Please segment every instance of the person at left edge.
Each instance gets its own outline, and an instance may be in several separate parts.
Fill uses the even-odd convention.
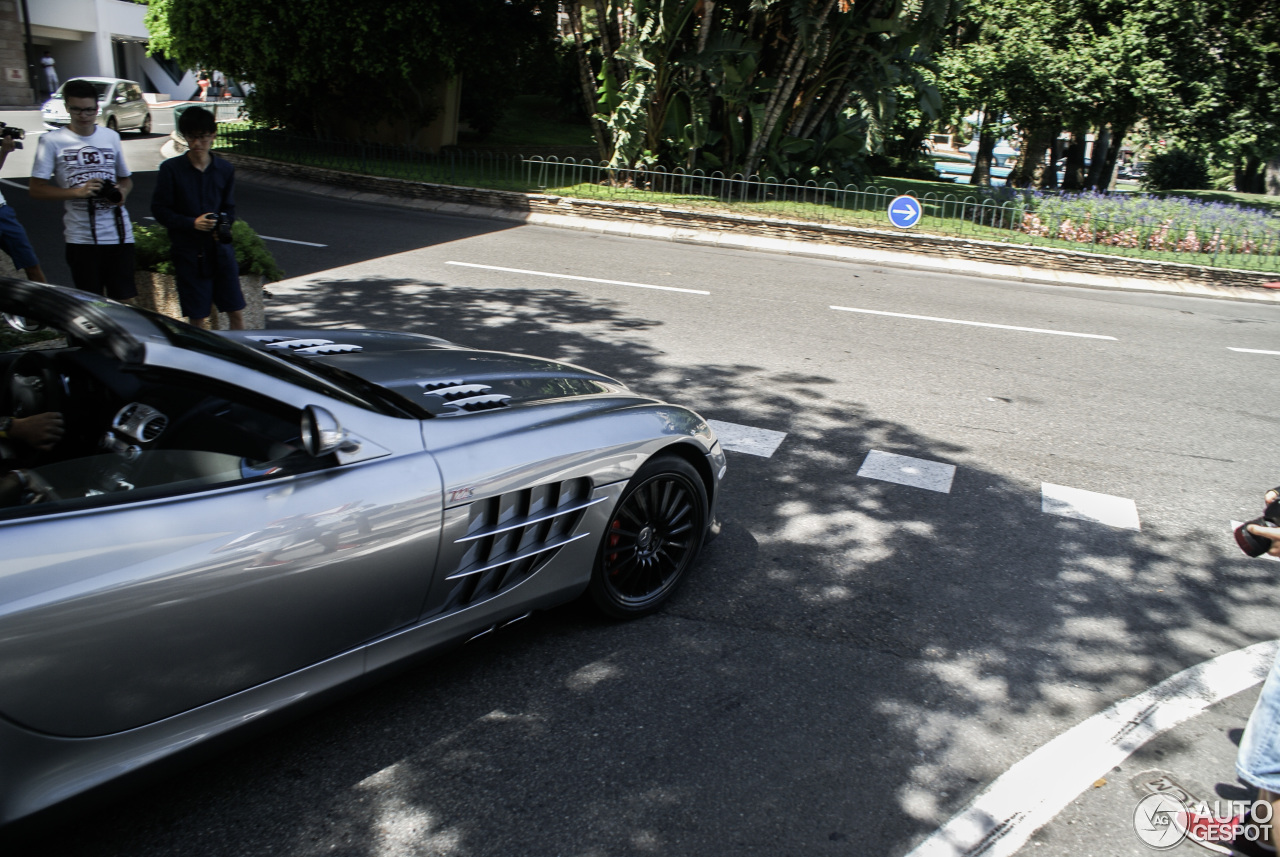
[[[133,227],[124,204],[133,186],[118,132],[97,125],[98,95],[95,85],[77,78],[63,85],[63,96],[71,120],[68,127],[42,135],[38,144],[29,187],[33,199],[63,200],[66,206],[63,220],[67,260],[75,287],[125,302],[135,297]],[[107,181],[113,182],[120,195],[119,203],[100,196]]]
[[[27,279],[38,282],[47,282],[36,255],[24,228],[17,218],[13,208],[9,205],[0,193],[0,249],[11,258],[15,268],[25,271]],[[15,147],[15,142],[12,137],[4,136],[0,138],[0,168]]]

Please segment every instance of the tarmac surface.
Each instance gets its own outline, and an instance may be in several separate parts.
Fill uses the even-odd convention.
[[[993,857],[999,854],[1034,854],[1038,857],[1151,854],[1155,849],[1144,843],[1135,830],[1135,816],[1142,799],[1160,789],[1179,787],[1186,793],[1207,802],[1252,800],[1252,790],[1241,785],[1234,776],[1234,758],[1241,731],[1259,691],[1257,666],[1270,661],[1258,653],[1245,687],[1223,696],[1182,718],[1148,718],[1149,734],[1124,757],[1085,786],[1040,826],[1018,818],[1002,828],[1003,819],[992,818],[987,835],[924,842],[911,854],[940,854]],[[285,180],[246,170],[240,173],[240,181],[262,188],[277,187],[314,194],[317,198],[334,197],[414,208],[433,208],[415,201],[357,193],[321,185]],[[639,237],[631,226],[604,221],[558,223],[550,221],[540,224]],[[1185,838],[1167,850],[1171,854],[1224,853]],[[1043,771],[1044,792],[1063,793],[1065,779],[1049,768]],[[436,212],[473,218],[494,215],[481,209],[455,210],[435,205]],[[761,240],[744,248],[767,252],[793,252]],[[880,854],[874,841],[863,839],[851,853]],[[688,243],[700,243],[699,235],[649,236]],[[1176,711],[1180,703],[1164,698],[1152,712]],[[21,191],[6,185],[5,196],[16,197]],[[1196,695],[1192,692],[1178,697],[1182,702]],[[982,794],[970,806],[981,803]]]

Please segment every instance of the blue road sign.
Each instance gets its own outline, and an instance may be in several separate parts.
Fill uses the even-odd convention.
[[[915,226],[922,214],[922,208],[918,200],[911,196],[904,195],[895,198],[889,203],[888,212],[890,221],[894,226],[905,229]]]

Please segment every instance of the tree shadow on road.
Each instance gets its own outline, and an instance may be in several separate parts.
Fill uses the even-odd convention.
[[[62,854],[159,854],[198,840],[200,854],[493,855],[530,854],[904,854],[1019,758],[1068,727],[1204,658],[1260,640],[1277,605],[1266,569],[1235,556],[1224,534],[1137,532],[1043,514],[1038,486],[965,461],[965,446],[926,436],[834,395],[834,378],[749,365],[674,366],[660,350],[659,321],[631,316],[625,306],[563,290],[486,290],[412,281],[321,279],[282,288],[272,313],[275,325],[383,327],[437,335],[468,345],[573,360],[620,378],[638,390],[697,408],[705,417],[788,433],[771,459],[730,453],[730,473],[719,511],[726,528],[669,606],[653,618],[625,624],[602,623],[572,610],[556,610],[404,674],[178,777],[82,824],[92,835],[58,838]],[[872,449],[960,464],[950,494],[857,477],[861,461]]]

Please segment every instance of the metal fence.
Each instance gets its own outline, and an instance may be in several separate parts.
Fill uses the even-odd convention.
[[[820,223],[892,229],[887,218],[889,203],[912,186],[841,184],[666,168],[619,169],[581,160],[450,149],[435,155],[409,148],[318,140],[257,129],[221,131],[217,146],[240,153],[307,166],[424,182],[556,195]],[[974,189],[971,193],[910,192],[922,204],[922,216],[913,229],[928,233],[1025,245],[1046,246],[1213,266],[1280,272],[1280,217],[1275,228],[1252,231],[1226,230],[1189,221],[1167,220],[1151,224],[1089,216],[1081,218],[1037,212],[1022,196],[1000,200]]]

